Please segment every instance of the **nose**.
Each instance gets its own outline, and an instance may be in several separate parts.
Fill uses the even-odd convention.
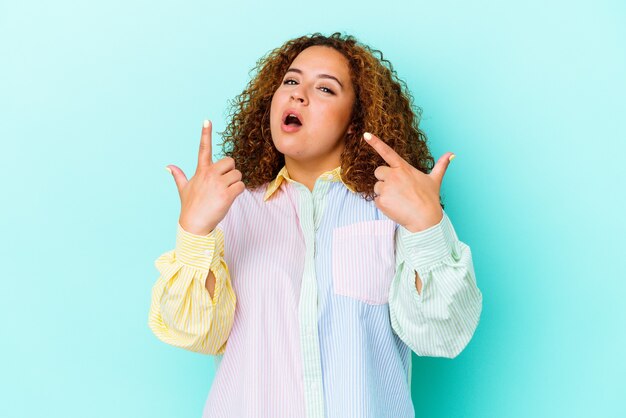
[[[290,99],[293,100],[299,101],[300,103],[305,104],[309,101],[308,100],[305,94],[299,89],[292,90],[292,91]]]

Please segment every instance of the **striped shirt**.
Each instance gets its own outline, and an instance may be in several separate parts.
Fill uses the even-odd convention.
[[[178,225],[175,249],[160,256],[155,263],[160,275],[153,289],[148,325],[160,340],[181,348],[215,356],[218,368],[204,407],[203,418],[240,417],[415,417],[410,388],[412,351],[421,356],[455,358],[469,342],[479,322],[483,297],[476,283],[470,248],[459,240],[445,211],[441,221],[428,229],[413,233],[388,218],[375,206],[342,182],[340,166],[319,176],[312,191],[289,177],[285,166],[268,186],[242,192],[216,230],[205,236],[191,234]],[[216,277],[213,299],[204,285],[210,269]],[[416,291],[415,272],[423,283],[420,294]]]

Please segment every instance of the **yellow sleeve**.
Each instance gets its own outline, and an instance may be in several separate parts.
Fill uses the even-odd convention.
[[[224,239],[223,232],[217,228],[206,236],[195,235],[186,231],[178,224],[175,249],[165,253],[156,259],[155,265],[161,274],[152,289],[152,296],[148,324],[153,333],[162,341],[171,345],[199,353],[216,355],[223,353],[234,321],[236,298],[231,283],[228,268],[224,260]],[[204,284],[210,270],[214,273],[216,280],[213,300]]]

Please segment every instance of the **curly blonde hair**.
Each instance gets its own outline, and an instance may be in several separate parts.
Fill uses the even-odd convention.
[[[373,132],[415,168],[428,174],[434,165],[434,160],[429,151],[425,133],[418,127],[422,110],[418,107],[413,108],[413,99],[404,81],[399,79],[390,62],[383,58],[382,52],[360,43],[352,36],[336,32],[329,36],[316,33],[289,40],[282,46],[271,51],[258,60],[251,73],[255,74],[241,94],[230,102],[229,124],[222,133],[222,153],[233,158],[247,188],[256,189],[274,179],[285,163],[284,157],[273,144],[270,129],[270,108],[273,95],[281,83],[286,71],[299,53],[311,46],[324,46],[334,48],[348,59],[355,98],[352,119],[353,132],[346,135],[344,149],[341,155],[342,180],[369,201],[375,197],[373,189],[377,180],[373,173],[377,167],[386,163],[371,146],[363,146],[361,139],[364,132]]]

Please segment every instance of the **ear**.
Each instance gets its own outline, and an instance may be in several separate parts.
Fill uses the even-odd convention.
[[[352,134],[354,133],[353,124],[350,124],[347,131],[347,134]]]

